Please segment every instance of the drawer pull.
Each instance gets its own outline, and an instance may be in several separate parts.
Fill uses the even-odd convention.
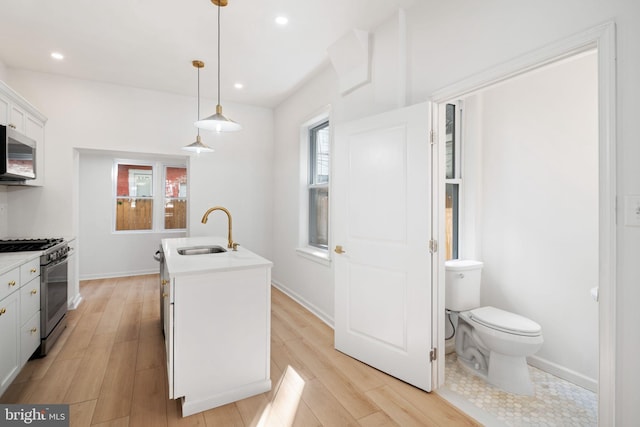
[[[30,292],[32,296],[33,295],[37,294],[37,290],[36,289],[32,289]]]
[[[36,327],[32,327],[34,328],[31,328],[30,332],[33,334],[35,334],[37,332],[37,328]]]
[[[12,287],[16,285],[16,282],[13,280],[12,280],[8,282],[8,284],[11,288]]]
[[[1,310],[0,308],[0,316],[6,313],[6,308],[2,308]]]
[[[37,271],[37,269],[35,268],[31,268],[30,271],[32,273],[36,273]]]

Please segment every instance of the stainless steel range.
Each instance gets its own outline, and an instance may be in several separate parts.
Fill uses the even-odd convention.
[[[67,242],[62,238],[53,238],[49,239],[22,239],[0,240],[0,252],[4,253],[11,252],[42,251],[40,258],[41,304],[41,348],[34,354],[42,356],[46,355],[50,348],[60,335],[66,326],[68,271],[67,265],[69,250]]]

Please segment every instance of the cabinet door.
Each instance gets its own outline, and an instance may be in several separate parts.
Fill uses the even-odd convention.
[[[20,318],[19,313],[19,292],[14,292],[0,302],[0,394],[3,393],[17,374],[20,366],[20,354],[19,335],[20,327],[19,322]]]
[[[5,125],[5,126],[9,123],[8,118],[9,120],[9,113],[10,105],[8,100],[4,98],[3,98],[0,93],[0,125]]]
[[[39,346],[41,341],[40,332],[40,311],[38,311],[26,322],[21,326],[20,345],[21,350],[20,359],[20,366],[24,365]]]
[[[13,126],[18,132],[25,134],[25,121],[26,115],[25,111],[21,108],[14,104],[15,105],[11,105],[9,113],[9,124]]]
[[[167,368],[168,386],[169,398],[173,399],[175,398],[174,393],[174,305],[170,303],[170,299],[168,295],[164,299],[164,310],[165,344]]]

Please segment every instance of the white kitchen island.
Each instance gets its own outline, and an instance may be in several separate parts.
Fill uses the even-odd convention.
[[[240,246],[235,251],[227,248],[227,239],[211,237],[162,239],[162,247],[165,258],[161,284],[163,300],[163,318],[166,348],[169,397],[182,401],[182,415],[186,416],[271,390],[270,369],[270,308],[271,262]],[[186,255],[179,254],[186,248],[213,246],[223,247],[227,252]]]

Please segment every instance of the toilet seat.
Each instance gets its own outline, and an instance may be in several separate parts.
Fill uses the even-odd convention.
[[[490,306],[486,306],[470,310],[468,314],[469,319],[491,329],[514,335],[526,336],[533,337],[541,335],[541,326],[535,322],[525,317]]]

